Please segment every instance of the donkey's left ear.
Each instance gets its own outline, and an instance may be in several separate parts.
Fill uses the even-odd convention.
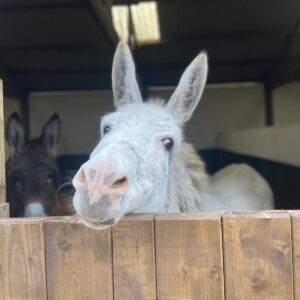
[[[131,103],[138,103],[142,102],[141,94],[137,83],[135,71],[135,67],[131,53],[129,48],[127,44],[123,42],[120,42],[115,53],[113,61],[112,74],[112,84],[114,100],[114,104],[116,108]]]
[[[208,67],[207,56],[206,52],[201,52],[186,69],[181,78],[178,86],[168,102],[167,106],[179,119],[181,123],[185,122],[189,120],[199,101],[202,95],[206,81],[208,71]]]
[[[13,113],[9,118],[6,123],[5,130],[5,134],[6,140],[9,146],[10,156],[12,157],[20,153],[25,143],[25,134],[24,127],[18,114],[17,113]]]
[[[59,116],[56,114],[54,114],[45,125],[42,131],[41,138],[41,140],[43,144],[46,148],[49,154],[56,156],[57,152],[57,147],[60,138],[61,124]]]

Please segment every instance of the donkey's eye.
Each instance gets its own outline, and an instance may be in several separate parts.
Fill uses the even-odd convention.
[[[103,130],[103,134],[107,134],[111,129],[111,127],[109,126],[105,126]]]
[[[162,142],[166,150],[167,151],[171,151],[174,145],[174,143],[173,139],[169,138],[166,138],[162,139]]]

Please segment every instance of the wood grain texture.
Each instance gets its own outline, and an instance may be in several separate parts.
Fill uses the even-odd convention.
[[[0,203],[0,218],[8,218],[9,216],[9,204],[7,203]]]
[[[0,80],[0,203],[2,202],[6,202],[6,188],[5,169],[5,147],[4,126],[3,105],[3,87],[2,80]]]
[[[44,231],[44,226],[42,222],[38,221],[31,221],[26,224],[15,223],[12,221],[6,225],[3,218],[3,221],[0,225],[0,300],[11,299],[47,299],[46,287],[45,264]]]
[[[46,246],[47,284],[48,290],[48,299],[65,299],[80,300],[84,299],[93,300],[108,300],[113,299],[112,266],[111,230],[92,230],[76,222],[76,219],[68,218],[55,218],[50,220],[45,224]]]
[[[141,300],[145,299],[146,300],[156,299],[155,257],[154,242],[154,232],[153,215],[142,215],[132,218],[128,217],[120,222],[117,226],[113,228],[113,257],[114,291],[114,299],[117,300],[137,299]]]
[[[300,300],[300,211],[291,211],[290,214],[291,214],[292,222],[292,231],[293,251],[293,258],[294,278],[294,299],[296,300]]]
[[[223,274],[222,251],[222,241],[220,217],[218,214],[210,213],[205,213],[201,214],[178,214],[160,215],[155,218],[156,263],[157,275],[157,285],[158,299],[164,300],[179,299],[177,300],[188,299],[190,300],[213,299],[219,300],[224,298]]]
[[[224,267],[226,299],[231,300],[253,299],[276,300],[293,299],[293,278],[292,255],[291,232],[291,221],[288,213],[279,211],[277,212],[230,213],[223,214],[223,245]]]

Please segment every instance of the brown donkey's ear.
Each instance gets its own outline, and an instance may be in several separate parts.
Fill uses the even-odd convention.
[[[57,152],[57,147],[60,139],[61,125],[60,119],[58,115],[54,114],[45,125],[42,131],[41,137],[40,138],[43,144],[46,148],[49,154],[53,156],[56,156]]]
[[[9,146],[10,155],[11,157],[17,155],[21,150],[25,143],[25,137],[24,128],[21,121],[19,116],[17,113],[13,113],[9,118],[6,123],[5,130],[5,137],[7,142]]]

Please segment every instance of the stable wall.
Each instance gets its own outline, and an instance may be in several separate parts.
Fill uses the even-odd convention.
[[[281,87],[276,89],[273,93],[274,121],[274,126],[279,126],[293,124],[300,124],[300,82],[292,82]]]
[[[249,83],[245,84],[228,84],[208,85],[200,102],[191,120],[187,125],[186,132],[187,140],[194,144],[197,149],[214,149],[218,148],[244,154],[291,164],[299,165],[300,161],[298,136],[300,120],[300,102],[297,97],[300,93],[300,83],[291,83],[275,90],[273,94],[274,128],[265,127],[264,116],[264,88],[262,84]],[[53,92],[31,93],[29,98],[30,112],[30,130],[32,138],[39,136],[44,123],[56,112],[60,115],[62,122],[62,134],[59,152],[60,155],[89,154],[99,139],[99,124],[101,115],[113,110],[111,91],[76,91],[74,92]],[[16,99],[9,98],[4,100],[5,120],[14,111],[20,111],[20,106]],[[162,88],[158,89],[150,89],[150,96],[168,99],[173,92],[173,88]]]
[[[289,164],[295,166],[300,166],[300,83],[295,82],[283,86],[277,89],[273,92],[273,103],[274,125],[271,127],[265,127],[242,130],[236,130],[224,132],[220,134],[219,143],[219,148],[241,154],[271,160],[277,162]]]
[[[42,127],[48,118],[56,111],[60,116],[62,121],[62,137],[60,147],[59,154],[63,155],[70,154],[85,154],[90,153],[92,149],[96,144],[99,138],[99,123],[100,117],[105,113],[113,110],[112,101],[112,95],[110,91],[88,91],[86,92],[63,92],[31,93],[29,102],[30,108],[30,128],[31,136],[35,137],[39,135]],[[218,147],[219,134],[223,131],[233,130],[237,129],[262,127],[264,124],[264,91],[262,85],[253,83],[238,85],[208,85],[191,121],[187,125],[186,132],[187,140],[191,142],[199,149],[208,149]],[[174,88],[165,88],[163,89],[150,89],[150,97],[161,97],[168,99]]]

